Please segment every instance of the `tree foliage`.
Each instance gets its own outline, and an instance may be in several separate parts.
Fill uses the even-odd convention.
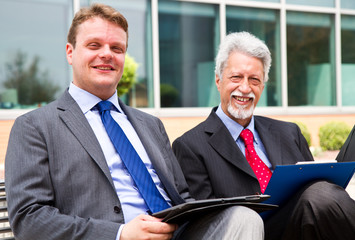
[[[18,94],[18,103],[23,105],[27,105],[38,104],[44,102],[49,102],[54,100],[55,94],[59,89],[59,86],[54,85],[52,80],[50,79],[49,70],[41,71],[39,66],[40,62],[39,56],[35,56],[29,64],[27,64],[27,55],[19,50],[16,54],[12,62],[5,63],[6,79],[4,82],[4,87],[10,89],[16,89]]]
[[[117,87],[117,92],[118,96],[121,96],[129,91],[131,87],[135,84],[137,76],[137,72],[136,71],[138,67],[138,65],[134,58],[127,54],[126,53],[125,60],[124,71],[120,80]]]

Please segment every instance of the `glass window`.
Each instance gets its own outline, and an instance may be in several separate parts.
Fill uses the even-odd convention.
[[[335,51],[334,28],[334,16],[326,14],[319,14],[295,12],[287,12],[287,44],[288,100],[289,106],[332,106],[336,104],[335,66]]]
[[[305,5],[309,6],[313,6],[330,7],[335,7],[335,0],[286,0],[286,3],[289,4]],[[351,1],[353,0],[349,0]]]
[[[341,18],[341,44],[342,62],[341,66],[342,76],[342,105],[347,106],[355,106],[355,96],[354,92],[355,86],[354,76],[355,70],[355,44],[354,46],[355,38],[355,26],[354,24],[355,20],[355,16],[347,16],[343,15]]]
[[[151,0],[132,0],[128,1],[106,0],[93,1],[87,0],[81,0],[81,6],[87,6],[93,2],[103,3],[113,7],[122,13],[128,21],[129,27],[129,37],[127,54],[132,57],[138,64],[137,75],[137,79],[136,83],[128,93],[120,97],[122,100],[131,106],[136,107],[154,107],[153,74],[152,36],[151,5]]]
[[[242,1],[249,2],[249,1],[256,2],[254,1],[263,2],[271,2],[278,3],[281,1],[279,0],[236,0],[238,1]]]
[[[280,33],[279,12],[275,10],[260,9],[252,8],[247,8],[227,6],[226,12],[227,18],[227,33],[231,32],[248,31],[264,41],[269,48],[272,56],[272,65],[269,74],[269,80],[266,85],[262,95],[257,106],[281,106],[281,80],[280,45]]]
[[[219,41],[219,25],[218,8],[216,5],[167,1],[159,1],[159,47],[160,55],[161,107],[201,107],[214,106],[219,103],[219,97],[214,80],[214,60]]]
[[[24,1],[20,0],[0,0],[1,7],[0,10],[0,30],[2,37],[0,41],[0,108],[33,108],[48,103],[56,98],[68,87],[71,77],[69,66],[66,60],[66,54],[65,49],[67,32],[69,27],[72,16],[72,2],[69,0],[53,0],[49,1],[33,0]]]
[[[340,0],[341,4],[341,8],[346,9],[355,9],[355,1],[353,0]]]

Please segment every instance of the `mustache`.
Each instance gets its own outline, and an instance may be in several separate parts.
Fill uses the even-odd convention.
[[[249,94],[244,94],[237,90],[233,91],[230,95],[230,97],[246,97],[255,99],[255,94],[253,92],[247,93]]]

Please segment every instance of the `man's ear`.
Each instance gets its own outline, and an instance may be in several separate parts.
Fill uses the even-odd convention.
[[[67,60],[70,65],[72,65],[72,60],[73,48],[72,44],[68,43],[66,45],[66,54]]]
[[[216,74],[215,77],[215,83],[217,87],[218,91],[220,91],[220,84],[221,80],[218,74]]]

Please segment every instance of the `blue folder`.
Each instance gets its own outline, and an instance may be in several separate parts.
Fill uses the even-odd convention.
[[[346,188],[354,173],[355,169],[355,162],[346,162],[324,163],[311,162],[313,163],[290,165],[281,165],[276,167],[265,191],[266,195],[272,196],[263,203],[282,205],[285,201],[289,199],[299,190],[307,184],[317,180],[325,180]],[[269,211],[262,214],[264,216],[269,215]]]

